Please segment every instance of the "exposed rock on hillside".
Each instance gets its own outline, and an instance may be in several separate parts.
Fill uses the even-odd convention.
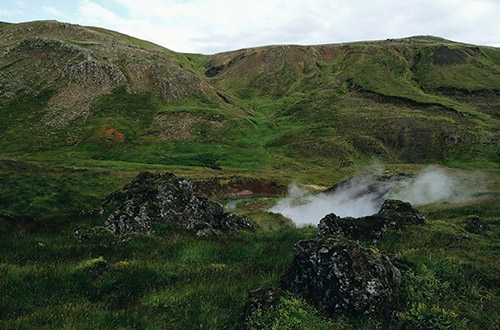
[[[349,217],[341,218],[332,213],[325,216],[320,222],[318,226],[318,237],[336,236],[341,237],[346,237],[352,239],[379,239],[382,233],[385,228],[401,228],[408,225],[417,224],[421,225],[425,223],[425,218],[418,210],[413,208],[410,203],[396,200],[386,200],[377,214],[359,218],[353,218]]]
[[[247,217],[224,212],[221,205],[200,195],[194,194],[191,183],[187,180],[176,176],[170,173],[158,174],[142,172],[129,183],[119,190],[107,196],[103,204],[101,212],[109,215],[105,225],[116,234],[121,235],[128,232],[139,232],[148,234],[152,233],[152,223],[174,224],[195,230],[198,236],[211,236],[215,234],[215,230],[230,232],[238,230],[253,230],[253,225]]]
[[[294,258],[281,280],[280,287],[300,295],[327,315],[334,316],[341,314],[381,312],[388,307],[401,282],[401,273],[391,262],[387,256],[363,247],[357,243],[343,238],[335,238],[331,237],[301,241],[294,246]]]
[[[0,30],[0,39],[5,41],[0,47],[0,87],[0,101],[10,101],[20,96],[36,95],[42,87],[54,93],[44,108],[41,128],[61,128],[66,127],[76,120],[86,121],[94,115],[93,106],[100,96],[108,94],[115,88],[125,86],[128,93],[152,93],[166,102],[175,102],[192,95],[203,95],[216,103],[221,101],[212,87],[205,82],[196,74],[179,66],[176,59],[169,56],[169,51],[153,44],[136,42],[132,39],[121,39],[119,34],[97,32],[82,26],[52,22],[41,22],[35,26],[21,24]]]

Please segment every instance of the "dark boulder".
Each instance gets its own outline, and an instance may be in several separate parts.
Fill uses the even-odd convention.
[[[386,220],[386,223],[395,226],[401,226],[413,224],[422,225],[420,224],[425,224],[425,218],[420,211],[412,207],[412,206],[409,202],[405,202],[398,200],[393,200],[389,199],[384,201],[380,210],[377,214],[371,217],[380,217]]]
[[[222,216],[217,218],[211,223],[213,228],[223,231],[233,231],[242,230],[253,231],[254,229],[253,225],[246,216],[242,216],[227,212],[222,215]]]
[[[332,213],[325,216],[320,222],[318,226],[318,237],[336,236],[345,237],[352,239],[379,239],[384,229],[389,228],[393,228],[400,229],[408,225],[415,224],[425,224],[425,218],[418,210],[413,208],[410,203],[397,200],[385,200],[379,212],[373,215],[359,218],[355,218],[349,217],[341,218]]]
[[[180,178],[171,173],[155,174],[148,172],[143,172],[138,175],[129,183],[119,190],[107,196],[102,206],[101,214],[109,214],[106,224],[115,234],[120,235],[129,232],[152,233],[152,223],[161,223],[179,225],[196,231],[198,236],[213,236],[216,230],[227,232],[239,230],[253,230],[253,225],[247,217],[224,212],[222,206],[218,203],[200,195],[194,194],[191,183],[186,179]]]
[[[343,238],[318,238],[298,242],[294,248],[294,258],[280,281],[281,288],[301,296],[328,316],[336,316],[342,314],[382,312],[386,312],[401,282],[401,273],[391,262],[389,257],[366,248],[353,241]]]
[[[277,307],[280,303],[280,298],[281,296],[279,290],[275,288],[266,287],[262,287],[249,293],[249,297],[244,305],[242,321],[243,326],[241,327],[246,330],[248,327],[247,325],[254,313],[258,310],[266,310]]]
[[[490,229],[489,225],[480,220],[478,217],[475,216],[470,219],[465,228],[468,232],[477,234],[490,230]]]

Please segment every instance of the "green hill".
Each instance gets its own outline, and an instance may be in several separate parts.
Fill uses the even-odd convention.
[[[2,24],[0,69],[2,88],[0,109],[3,120],[0,149],[4,155],[28,157],[32,159],[62,157],[71,151],[73,159],[112,160],[182,166],[203,166],[226,169],[265,169],[288,168],[297,164],[336,166],[347,162],[362,163],[374,158],[389,162],[458,164],[481,161],[483,167],[496,167],[499,160],[500,53],[499,49],[455,43],[434,37],[421,37],[375,42],[315,46],[273,46],[241,50],[213,55],[181,54],[112,31],[54,22]]]

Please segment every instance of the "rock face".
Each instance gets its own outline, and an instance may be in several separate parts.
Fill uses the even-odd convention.
[[[380,239],[384,228],[401,228],[408,225],[415,224],[425,224],[425,218],[418,210],[413,208],[410,203],[397,200],[385,200],[378,214],[359,218],[353,218],[349,217],[341,218],[332,213],[325,216],[320,222],[318,226],[318,237],[336,236],[345,237],[352,239]]]
[[[356,242],[342,238],[331,238],[319,238],[297,242],[294,248],[294,258],[289,267],[281,279],[280,287],[291,292],[298,294],[329,316],[334,316],[342,314],[382,312],[390,303],[401,282],[401,273],[391,262],[387,256],[363,247]]]
[[[242,319],[243,323],[243,329],[247,329],[249,327],[247,325],[250,319],[255,312],[260,309],[265,310],[277,307],[280,303],[280,298],[281,296],[279,290],[275,288],[262,287],[249,293],[249,297],[244,306]]]
[[[116,234],[121,235],[128,232],[139,232],[148,234],[152,233],[152,223],[156,222],[160,223],[181,225],[189,229],[194,229],[198,236],[211,236],[215,234],[215,230],[230,232],[238,230],[253,230],[253,225],[247,217],[224,212],[221,205],[200,195],[194,194],[191,183],[187,180],[176,176],[170,173],[158,174],[143,172],[138,175],[129,183],[119,190],[107,196],[102,206],[101,213],[110,213],[105,225]]]

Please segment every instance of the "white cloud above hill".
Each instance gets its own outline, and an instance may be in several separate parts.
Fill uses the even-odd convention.
[[[0,9],[0,20],[11,22],[45,19],[53,19],[85,25],[94,25],[111,29],[154,42],[176,51],[210,53],[249,47],[273,44],[316,44],[394,38],[415,35],[434,35],[457,41],[485,45],[498,46],[500,42],[500,0],[429,0],[413,1],[379,0],[261,0],[249,1],[227,0],[151,0],[147,1],[121,0],[35,1],[6,0]]]

